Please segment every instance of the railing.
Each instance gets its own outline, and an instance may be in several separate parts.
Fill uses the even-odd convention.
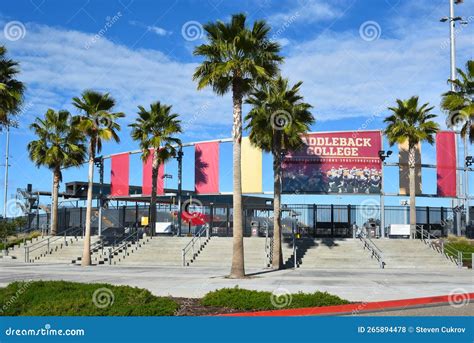
[[[423,225],[417,225],[416,232],[420,234],[420,239],[427,245],[434,250],[442,254],[449,260],[458,266],[458,268],[462,268],[465,260],[469,260],[470,256],[472,263],[474,263],[474,254],[470,253],[466,253],[458,250],[451,246],[446,246],[446,245],[443,239],[435,235],[424,229]],[[464,255],[467,255],[467,258],[464,258]]]
[[[210,226],[206,225],[202,227],[186,245],[182,250],[182,262],[183,266],[187,266],[187,254],[192,252],[192,256],[189,260],[193,260],[201,250],[204,245],[206,244],[210,237],[209,234],[209,227]],[[205,240],[203,236],[205,232]]]
[[[364,245],[364,250],[367,248],[371,254],[371,257],[376,259],[379,263],[380,268],[384,268],[385,264],[382,252],[375,244],[366,234],[362,232],[358,232],[356,236],[361,240]]]
[[[79,232],[83,235],[83,229],[79,227],[74,227],[76,228],[71,228],[63,232],[62,234],[57,236],[49,237],[45,240],[40,241],[29,245],[24,246],[25,251],[24,262],[26,263],[30,261],[30,253],[39,249],[46,247],[46,251],[49,252],[50,250],[51,244],[59,240],[64,239],[64,244],[67,245],[67,236],[73,236],[77,237]]]
[[[109,248],[108,256],[108,260],[109,264],[112,264],[112,260],[116,253],[121,252],[123,252],[125,256],[126,255],[128,246],[130,243],[134,243],[139,241],[139,230],[136,230],[136,231],[125,237],[118,242],[118,243],[114,242],[114,246],[111,248]],[[103,246],[102,244],[102,248],[103,250]]]

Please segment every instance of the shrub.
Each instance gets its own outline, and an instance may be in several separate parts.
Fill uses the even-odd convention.
[[[237,288],[226,288],[210,292],[203,297],[201,301],[202,305],[229,308],[240,310],[268,310],[294,308],[315,307],[337,305],[348,304],[348,301],[326,292],[303,293],[289,294],[282,294],[279,296],[270,292],[241,289]]]
[[[148,290],[126,286],[115,286],[108,284],[89,284],[61,281],[34,281],[30,282],[15,282],[10,284],[5,288],[0,288],[0,315],[17,316],[172,316],[178,308],[178,304],[172,299],[152,295]]]

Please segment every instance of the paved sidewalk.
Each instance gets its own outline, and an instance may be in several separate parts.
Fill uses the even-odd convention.
[[[457,270],[437,272],[404,269],[380,270],[286,270],[274,272],[260,272],[250,270],[246,273],[258,272],[243,280],[235,280],[224,278],[230,270],[221,268],[147,267],[101,266],[84,267],[61,264],[29,264],[0,262],[0,287],[16,280],[62,280],[82,282],[100,282],[146,288],[156,295],[170,295],[178,297],[200,297],[212,290],[221,288],[238,286],[242,288],[271,291],[280,288],[292,293],[299,292],[327,291],[352,301],[375,301],[444,295],[454,292],[461,293],[474,292],[474,274],[472,270]]]

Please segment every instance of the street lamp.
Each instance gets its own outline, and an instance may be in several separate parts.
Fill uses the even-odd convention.
[[[104,205],[103,193],[104,171],[104,161],[103,156],[99,156],[99,157],[94,158],[94,163],[97,168],[98,168],[99,172],[99,177],[100,181],[99,188],[99,194],[98,225],[98,234],[100,238],[102,231],[102,209]]]
[[[455,49],[455,25],[457,21],[461,24],[468,24],[462,17],[454,15],[454,4],[459,4],[463,3],[463,0],[449,0],[450,8],[449,16],[442,17],[440,20],[442,22],[449,22],[450,28],[450,80],[453,81],[457,80],[456,72]],[[464,194],[465,192],[464,201],[466,206],[468,207],[468,175],[467,168],[464,168]],[[456,222],[457,220],[457,235],[460,236],[461,234],[461,218],[460,213],[457,213]],[[465,159],[467,156],[467,134],[464,138],[464,153]],[[458,194],[462,194],[463,190],[462,189],[461,183],[458,183]],[[451,83],[451,90],[452,92],[456,91],[454,82]],[[469,210],[466,216],[466,223],[469,219]],[[456,205],[458,206],[459,202],[459,198],[456,198]]]
[[[384,179],[383,174],[380,181],[380,220],[381,234],[382,238],[385,238],[385,218],[384,197]],[[393,152],[390,150],[387,151],[383,150],[378,150],[378,155],[382,163],[386,160],[385,159],[391,156]]]
[[[379,150],[378,155],[382,162],[386,160],[385,159],[391,156],[393,152],[394,151],[389,150],[387,151],[383,150]]]

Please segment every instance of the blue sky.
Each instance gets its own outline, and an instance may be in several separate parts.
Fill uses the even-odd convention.
[[[21,187],[32,182],[35,189],[50,189],[51,173],[44,169],[36,169],[26,156],[26,145],[33,137],[27,129],[34,117],[41,115],[49,108],[75,110],[71,105],[71,99],[87,87],[110,92],[117,100],[117,109],[126,113],[120,144],[105,144],[104,154],[136,149],[137,145],[130,140],[127,125],[135,118],[137,105],[146,105],[158,100],[171,105],[182,117],[186,130],[181,139],[185,142],[229,137],[231,129],[231,96],[218,97],[209,90],[197,91],[191,75],[200,59],[192,55],[193,48],[204,41],[201,24],[219,19],[227,21],[232,13],[245,12],[250,20],[266,19],[272,27],[272,39],[279,41],[286,60],[281,72],[293,82],[303,80],[302,91],[306,101],[312,104],[316,121],[312,131],[380,129],[389,105],[396,99],[418,94],[423,102],[430,102],[440,116],[438,120],[445,127],[445,115],[439,110],[440,94],[448,89],[449,63],[448,25],[439,22],[439,18],[448,14],[448,0],[335,0],[261,1],[197,0],[179,1],[123,0],[95,1],[17,0],[4,3],[0,8],[0,44],[5,44],[11,56],[20,62],[22,72],[19,78],[27,84],[25,107],[20,120],[20,127],[11,133],[10,197]],[[474,6],[472,0],[456,7],[456,14],[464,16],[471,24],[457,29],[457,65],[462,66],[474,54]],[[221,147],[221,190],[231,191],[230,148],[228,144]],[[293,202],[358,203],[365,198],[359,197],[309,197],[298,196],[287,200]],[[185,160],[185,188],[193,188],[193,152],[188,149]],[[385,175],[387,192],[396,192],[398,185],[396,169],[388,168]],[[434,170],[425,170],[423,192],[434,193],[436,180]],[[64,172],[65,181],[86,180],[86,168]],[[423,145],[423,163],[435,163],[435,153],[432,147]],[[420,199],[420,204],[447,205],[445,200]],[[270,175],[271,167],[268,155],[264,160],[264,174]],[[140,169],[132,175],[131,183],[140,184]],[[20,35],[6,29],[13,23],[20,26]],[[271,177],[264,180],[264,190],[271,190]],[[166,167],[168,173],[175,174],[175,162]],[[0,148],[4,151],[5,135],[1,133]],[[399,198],[391,198],[388,203],[398,204]],[[175,186],[176,177],[166,185]],[[396,152],[389,161],[396,161]]]

